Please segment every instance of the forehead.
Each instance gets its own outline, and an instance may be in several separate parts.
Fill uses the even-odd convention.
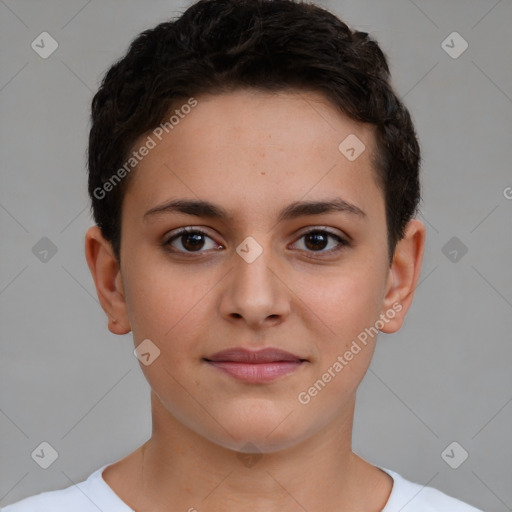
[[[139,142],[150,136],[157,144],[137,165],[125,201],[147,209],[173,197],[207,198],[213,202],[230,205],[240,210],[266,207],[304,199],[326,198],[326,194],[336,195],[361,207],[378,203],[381,193],[377,186],[371,161],[374,150],[374,134],[371,126],[354,122],[340,112],[321,93],[298,91],[266,92],[248,89],[221,94],[196,97],[197,105],[186,114],[175,118],[172,128],[156,137],[153,131],[140,138]]]
[[[248,149],[257,147],[294,148],[298,150],[298,142],[308,142],[301,148],[309,153],[329,145],[332,153],[338,157],[340,137],[355,135],[365,142],[369,149],[373,150],[374,138],[372,126],[351,120],[344,114],[321,93],[312,91],[287,90],[275,92],[264,91],[248,88],[220,94],[210,94],[201,96],[197,100],[198,105],[175,126],[170,133],[162,135],[169,141],[181,131],[180,144],[195,146],[194,137],[184,137],[192,132],[204,142],[211,142],[204,150],[216,148],[228,149],[234,145],[244,146]],[[179,103],[176,103],[174,109],[179,110]],[[288,152],[288,159],[293,156]]]

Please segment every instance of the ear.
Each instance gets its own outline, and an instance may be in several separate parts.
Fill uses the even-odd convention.
[[[98,297],[101,305],[108,317],[108,328],[112,333],[122,335],[127,333],[131,330],[128,318],[124,292],[121,273],[118,262],[113,253],[111,244],[102,235],[100,228],[96,225],[89,228],[86,233],[85,240],[85,253],[88,265],[94,281]]]
[[[380,331],[387,333],[392,333],[398,331],[403,323],[407,312],[412,302],[415,290],[419,279],[423,257],[426,233],[424,223],[414,218],[406,226],[404,238],[398,242],[395,251],[389,270],[381,314],[388,320]]]

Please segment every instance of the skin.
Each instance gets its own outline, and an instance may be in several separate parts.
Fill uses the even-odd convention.
[[[140,365],[151,387],[153,429],[151,439],[127,457],[106,468],[102,477],[120,498],[137,512],[172,510],[281,512],[322,510],[378,512],[384,507],[392,488],[392,478],[351,452],[355,393],[372,359],[376,336],[305,406],[298,401],[298,394],[308,390],[363,331],[398,304],[402,307],[380,330],[387,333],[398,331],[410,306],[420,273],[426,230],[419,220],[411,220],[389,266],[383,191],[378,186],[369,160],[375,144],[372,128],[346,118],[319,93],[291,91],[272,93],[249,90],[197,97],[198,105],[139,163],[122,205],[121,268],[97,226],[88,229],[85,242],[86,258],[112,332],[121,335],[132,331],[135,347],[148,338],[160,349],[160,356],[148,366]],[[294,372],[268,383],[251,384],[238,381],[206,363],[203,358],[230,347],[277,347],[309,360]],[[277,222],[278,213],[292,202],[326,200],[339,197],[365,211],[365,217],[345,212],[329,212]],[[230,218],[212,219],[173,212],[143,218],[146,211],[170,199],[208,200],[230,212]],[[208,232],[199,253],[190,251],[190,239],[177,238],[167,248],[163,245],[179,228],[190,226]],[[318,247],[303,232],[326,227],[351,243],[328,255],[328,249],[339,247],[337,240],[329,237]],[[365,143],[366,150],[352,163],[337,148],[350,133]],[[264,252],[249,264],[235,250],[248,235],[255,239]],[[260,457],[250,466],[241,459],[240,452],[252,450],[246,445],[256,446]]]

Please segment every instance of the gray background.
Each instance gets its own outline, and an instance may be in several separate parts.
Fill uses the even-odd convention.
[[[510,367],[512,351],[512,198],[511,148],[512,144],[512,2],[503,0],[421,0],[363,1],[320,1],[355,28],[372,33],[389,57],[394,83],[412,113],[423,148],[423,204],[420,218],[427,224],[427,246],[420,285],[404,327],[395,335],[382,335],[372,365],[360,389],[355,425],[354,450],[369,461],[398,471],[409,479],[433,486],[490,512],[512,511],[512,373]],[[0,288],[2,338],[0,368],[0,502],[1,506],[42,491],[67,487],[86,478],[92,471],[131,452],[150,436],[149,388],[133,355],[132,335],[118,336],[109,333],[84,256],[84,233],[91,224],[86,189],[85,155],[90,101],[102,75],[140,31],[177,14],[191,2],[163,1],[65,0],[44,1],[0,0],[1,37],[0,124],[2,146],[0,216],[2,234]],[[44,440],[58,451],[58,459],[45,471],[35,463],[30,454]],[[53,55],[44,60],[31,47],[31,42],[45,30],[60,44]],[[449,467],[440,454],[454,440],[470,454],[458,470]],[[451,58],[440,44],[455,30],[470,44],[458,58]],[[51,240],[58,252],[42,262],[33,249],[43,236]],[[461,259],[462,243],[469,250]],[[462,456],[457,447],[451,460]]]

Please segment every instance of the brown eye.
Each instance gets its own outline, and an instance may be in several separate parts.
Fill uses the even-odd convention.
[[[316,251],[325,249],[327,245],[329,236],[324,233],[320,232],[312,232],[305,235],[305,244],[308,249]]]
[[[304,240],[303,244],[305,248],[301,250],[309,252],[314,252],[322,254],[330,254],[338,251],[351,244],[338,235],[324,229],[315,229],[303,234],[298,240]]]
[[[189,252],[200,252],[204,249],[214,249],[219,247],[205,232],[195,229],[184,229],[170,237],[163,245],[167,247],[170,247],[172,251],[188,253]],[[208,245],[208,239],[210,242],[210,247],[204,247]]]
[[[180,236],[182,245],[186,250],[191,251],[195,251],[201,249],[205,243],[204,239],[204,235],[199,233],[188,233]]]

